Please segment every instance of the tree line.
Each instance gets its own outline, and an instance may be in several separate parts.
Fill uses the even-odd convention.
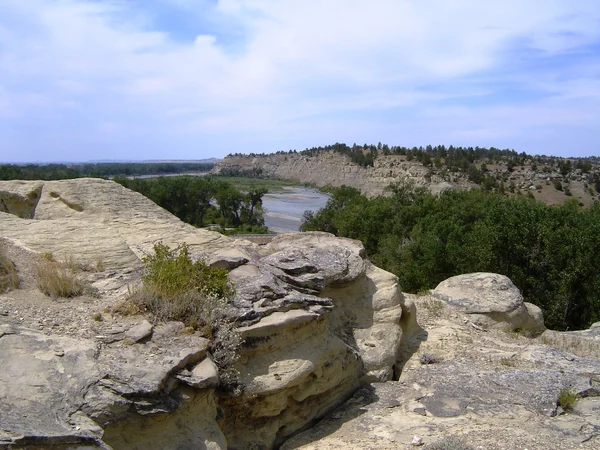
[[[317,212],[306,211],[301,231],[320,230],[363,241],[369,257],[375,264],[397,275],[404,290],[410,293],[433,288],[444,279],[459,274],[474,272],[493,272],[506,275],[519,287],[526,300],[542,308],[547,327],[559,330],[582,329],[600,320],[600,206],[597,202],[590,208],[580,208],[576,201],[570,201],[561,206],[550,206],[526,197],[511,197],[481,190],[451,191],[435,196],[424,190],[403,184],[390,186],[391,196],[368,199],[353,188],[345,186],[332,190],[331,197],[325,208]]]
[[[150,162],[146,163],[130,162],[132,163],[92,163],[70,164],[27,164],[23,165],[13,164],[6,164],[0,165],[0,180],[57,180],[79,178],[83,177],[104,178],[116,176],[162,175],[189,172],[208,172],[214,167],[213,163],[178,162],[168,163],[154,163]]]

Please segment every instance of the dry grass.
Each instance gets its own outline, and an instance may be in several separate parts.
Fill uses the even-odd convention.
[[[442,300],[430,298],[430,299],[424,301],[423,304],[424,309],[428,312],[428,316],[431,317],[437,318],[441,317],[446,307],[446,303]]]
[[[0,246],[0,293],[9,290],[14,289],[18,289],[19,285],[19,279],[17,273],[16,268],[14,264],[6,255],[3,248]]]
[[[538,339],[542,344],[558,348],[564,351],[583,357],[600,358],[600,346],[598,342],[592,339],[570,334],[566,334],[549,330],[541,335]]]
[[[37,263],[35,269],[35,277],[38,288],[46,295],[56,297],[70,298],[82,295],[86,289],[86,285],[79,279],[75,270],[68,264],[42,258]]]

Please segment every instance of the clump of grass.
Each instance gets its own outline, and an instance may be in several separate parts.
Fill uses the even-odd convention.
[[[233,294],[233,290],[228,280],[226,269],[211,267],[201,260],[193,261],[185,243],[173,250],[161,243],[154,245],[154,254],[143,258],[145,268],[142,287],[134,290],[130,290],[127,300],[123,303],[122,309],[148,311],[161,320],[180,320],[187,326],[199,331],[212,340],[211,350],[215,363],[219,366],[221,387],[229,391],[240,392],[239,375],[234,367],[242,341],[233,321],[228,316],[229,300]]]
[[[424,308],[428,311],[429,316],[434,317],[440,317],[445,309],[446,305],[444,301],[437,299],[430,299],[423,303]]]
[[[3,248],[0,245],[0,293],[13,289],[18,289],[20,283],[18,277],[16,268],[14,264],[6,255]]]
[[[559,392],[557,400],[557,403],[563,410],[568,411],[572,410],[579,397],[573,389],[569,388],[562,388]]]
[[[515,361],[511,358],[503,357],[502,359],[501,357],[500,363],[501,365],[509,367],[514,367],[515,365]]]
[[[452,437],[447,437],[437,441],[424,447],[427,450],[474,450],[474,447],[466,443],[462,438]]]
[[[600,346],[598,346],[597,341],[585,337],[548,330],[547,329],[538,339],[542,344],[558,348],[562,350],[579,356],[596,358],[600,358]]]
[[[43,258],[37,262],[35,269],[35,275],[37,286],[44,294],[48,296],[68,298],[80,296],[85,292],[86,286],[78,277],[76,272],[66,264]]]

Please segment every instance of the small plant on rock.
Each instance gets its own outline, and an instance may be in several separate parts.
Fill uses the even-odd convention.
[[[158,319],[183,321],[187,326],[200,331],[212,340],[211,350],[215,363],[219,366],[221,386],[226,389],[236,391],[239,385],[239,375],[234,367],[238,356],[237,351],[243,341],[228,313],[229,301],[233,294],[233,290],[228,280],[228,273],[226,269],[212,267],[201,260],[193,261],[185,243],[173,250],[161,243],[154,245],[154,254],[143,258],[145,269],[142,287],[130,293],[127,301],[141,310],[152,312]]]
[[[569,388],[564,388],[560,390],[558,396],[557,403],[563,410],[568,411],[572,410],[579,397],[573,389]]]
[[[426,301],[423,305],[426,310],[431,317],[440,317],[445,309],[446,305],[444,301],[437,299],[431,299]]]

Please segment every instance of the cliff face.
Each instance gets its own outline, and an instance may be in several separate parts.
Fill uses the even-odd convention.
[[[317,154],[313,156],[298,154],[278,154],[252,157],[248,156],[236,156],[228,157],[216,164],[212,172],[216,174],[239,173],[250,173],[260,171],[263,175],[299,181],[301,183],[310,183],[320,187],[328,185],[336,187],[343,185],[351,186],[361,190],[366,195],[371,196],[382,195],[388,185],[400,181],[407,181],[436,191],[453,187],[466,187],[473,186],[460,175],[452,176],[448,182],[438,175],[432,174],[430,170],[417,161],[408,161],[402,156],[380,156],[374,160],[374,167],[363,167],[353,163],[348,156],[331,151]]]

